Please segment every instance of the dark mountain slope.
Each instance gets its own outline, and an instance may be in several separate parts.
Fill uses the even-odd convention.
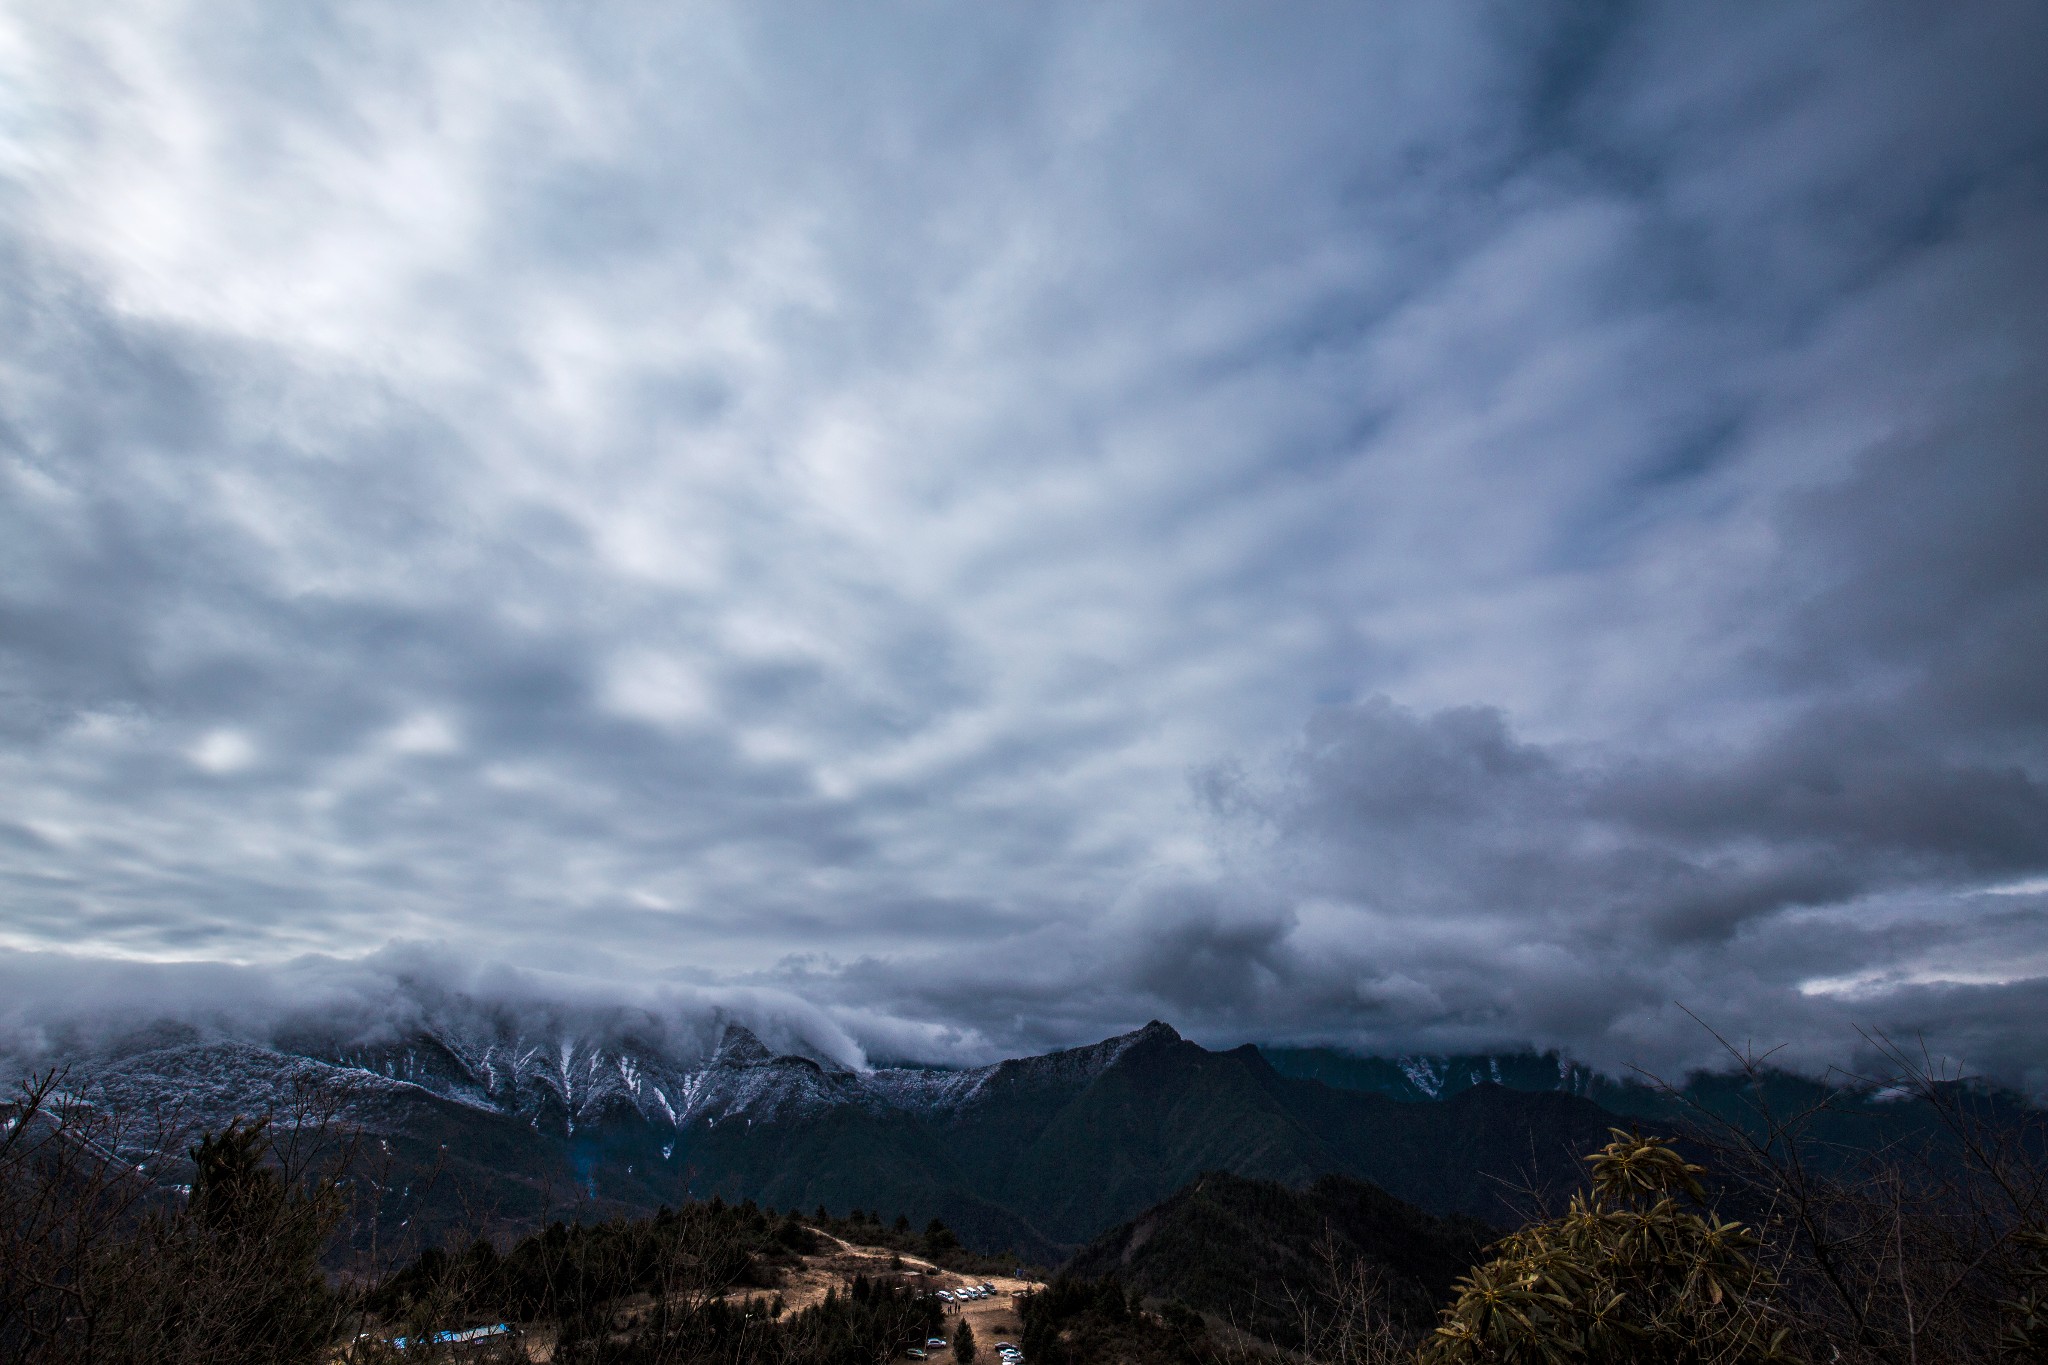
[[[1413,1104],[1279,1076],[1253,1047],[1211,1053],[1157,1024],[1096,1047],[1003,1063],[946,1103],[909,1108],[861,1101],[850,1079],[824,1077],[805,1059],[747,1059],[749,1083],[764,1099],[671,1127],[624,1103],[591,1108],[558,1140],[578,1195],[646,1204],[716,1194],[782,1208],[879,1209],[947,1221],[972,1247],[1006,1249],[1044,1263],[1168,1196],[1207,1170],[1299,1186],[1332,1172],[1369,1180],[1424,1208],[1506,1224],[1516,1217],[1509,1189],[1530,1184],[1554,1190],[1577,1182],[1581,1155],[1599,1145],[1614,1116],[1569,1095],[1519,1093],[1481,1085],[1440,1104]],[[817,1090],[823,1082],[852,1096],[833,1103],[775,1104],[777,1089]],[[448,1118],[478,1111],[432,1106],[400,1131],[431,1117],[437,1137]],[[542,1112],[517,1130],[524,1144],[547,1136]],[[502,1144],[490,1115],[478,1114],[476,1138]],[[428,1097],[405,1085],[392,1090],[417,1104]]]
[[[1050,1262],[1213,1169],[1298,1187],[1328,1173],[1367,1179],[1435,1213],[1461,1212],[1502,1224],[1515,1217],[1502,1182],[1571,1183],[1580,1175],[1579,1155],[1599,1145],[1613,1116],[1577,1097],[1476,1087],[1440,1104],[1409,1103],[1280,1076],[1253,1047],[1211,1053],[1159,1023],[1098,1044],[956,1073],[836,1070],[812,1058],[775,1055],[735,1026],[706,1060],[684,1062],[632,1045],[573,1040],[420,1038],[353,1059],[337,1047],[321,1057],[240,1043],[177,1040],[102,1060],[107,1097],[139,1112],[174,1102],[215,1127],[236,1113],[259,1114],[304,1086],[347,1093],[347,1119],[363,1127],[392,1167],[380,1183],[397,1192],[382,1208],[389,1222],[420,1219],[425,1190],[498,1223],[642,1208],[715,1194],[785,1208],[873,1209],[947,1221],[969,1246]]]
[[[1160,1026],[1077,1092],[1040,1129],[1009,1170],[983,1170],[991,1190],[1054,1236],[1076,1243],[1160,1200],[1204,1170],[1221,1169],[1294,1184],[1348,1165],[1343,1154],[1311,1131],[1233,1054],[1208,1052]],[[995,1110],[987,1118],[1016,1132],[1024,1126],[1022,1120]]]
[[[1436,1218],[1365,1182],[1329,1175],[1302,1189],[1210,1171],[1160,1204],[1090,1242],[1064,1267],[1066,1274],[1093,1279],[1111,1275],[1146,1295],[1182,1303],[1273,1341],[1299,1345],[1298,1304],[1318,1303],[1329,1285],[1332,1267],[1361,1259],[1378,1272],[1389,1309],[1400,1323],[1415,1330],[1427,1326],[1450,1293],[1453,1281],[1476,1263],[1494,1231],[1468,1218]]]
[[[1529,1216],[1532,1196],[1539,1202],[1553,1202],[1582,1183],[1586,1173],[1584,1157],[1608,1140],[1610,1127],[1622,1121],[1589,1103],[1566,1096],[1523,1096],[1491,1086],[1478,1088],[1412,1116],[1380,1114],[1351,1171],[1438,1213],[1459,1213],[1501,1226],[1514,1226]],[[1346,1127],[1356,1133],[1359,1119],[1346,1117]]]
[[[1344,1157],[1344,1164],[1330,1168],[1363,1179],[1437,1214],[1460,1213],[1498,1226],[1513,1226],[1526,1214],[1519,1191],[1533,1190],[1549,1197],[1579,1184],[1585,1172],[1583,1157],[1607,1141],[1609,1127],[1626,1121],[1590,1102],[1567,1094],[1513,1091],[1490,1083],[1471,1087],[1440,1103],[1417,1104],[1280,1076],[1253,1046],[1229,1052],[1298,1123]]]
[[[967,1169],[963,1146],[916,1117],[844,1107],[777,1123],[728,1123],[684,1133],[676,1152],[685,1195],[700,1198],[716,1193],[730,1200],[749,1199],[774,1207],[807,1210],[822,1206],[839,1213],[854,1208],[905,1214],[920,1226],[933,1217],[944,1220],[969,1247],[1009,1250],[1040,1264],[1054,1264],[1067,1252],[1066,1240],[1047,1236],[1024,1214],[1008,1205]]]

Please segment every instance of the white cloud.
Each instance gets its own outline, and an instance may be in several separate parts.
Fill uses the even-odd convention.
[[[715,717],[714,695],[691,660],[648,650],[634,649],[613,660],[606,672],[604,702],[620,715],[668,726],[705,722]]]
[[[258,759],[257,748],[248,736],[238,731],[222,729],[210,732],[189,750],[192,763],[207,772],[215,774],[229,774],[248,768]]]
[[[386,733],[386,744],[395,753],[411,755],[439,755],[457,752],[462,746],[458,731],[447,717],[429,712],[422,712],[408,717]]]

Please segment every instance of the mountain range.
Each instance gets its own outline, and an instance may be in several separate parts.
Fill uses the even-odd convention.
[[[592,1041],[561,1033],[442,1029],[374,1045],[342,1044],[307,1033],[262,1044],[211,1039],[168,1027],[130,1037],[80,1066],[101,1101],[130,1112],[179,1107],[196,1127],[218,1127],[233,1116],[287,1108],[295,1097],[327,1096],[375,1146],[380,1213],[387,1223],[529,1225],[544,1218],[635,1211],[712,1195],[782,1208],[868,1208],[946,1222],[967,1245],[1049,1264],[1212,1170],[1298,1187],[1330,1174],[1369,1181],[1435,1214],[1459,1214],[1499,1226],[1517,1221],[1517,1190],[1558,1188],[1577,1179],[1580,1155],[1598,1145],[1616,1116],[1577,1094],[1480,1084],[1427,1104],[1281,1073],[1256,1046],[1212,1052],[1159,1023],[1091,1045],[964,1070],[855,1069],[817,1054],[773,1051],[743,1025],[727,1024],[709,1055],[692,1061],[626,1031]]]

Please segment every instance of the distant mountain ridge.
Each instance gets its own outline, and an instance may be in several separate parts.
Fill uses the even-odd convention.
[[[391,1207],[392,1217],[451,1217],[455,1205],[521,1224],[566,1208],[635,1210],[715,1194],[781,1207],[866,1208],[946,1220],[971,1247],[1012,1249],[1046,1264],[1212,1169],[1299,1187],[1329,1173],[1369,1180],[1431,1211],[1513,1222],[1509,1185],[1557,1186],[1577,1178],[1579,1155],[1597,1143],[1614,1116],[1573,1095],[1519,1093],[1489,1084],[1423,1106],[1282,1075],[1252,1046],[1210,1052],[1160,1022],[1084,1047],[951,1072],[898,1068],[859,1071],[827,1058],[775,1051],[742,1025],[727,1023],[707,1055],[694,1062],[628,1032],[595,1038],[501,1030],[420,1034],[371,1046],[338,1044],[307,1033],[268,1046],[160,1032],[94,1061],[103,1095],[125,1106],[181,1105],[206,1126],[275,1106],[306,1087],[345,1097],[349,1115],[404,1167],[436,1176],[385,1182],[416,1202],[431,1188],[447,1209]]]
[[[446,1099],[560,1128],[565,1133],[627,1113],[680,1129],[697,1122],[789,1120],[852,1104],[870,1112],[929,1112],[969,1105],[990,1081],[1060,1083],[1090,1078],[1132,1046],[1168,1027],[1158,1023],[1093,1045],[957,1071],[902,1067],[858,1071],[817,1055],[773,1052],[745,1025],[728,1023],[710,1057],[692,1065],[630,1036],[606,1044],[560,1036],[535,1040],[520,1036],[474,1039],[426,1034],[396,1044],[322,1052],[315,1043],[304,1055],[421,1087]]]
[[[1281,1074],[1410,1101],[1442,1100],[1480,1084],[1495,1084],[1522,1091],[1553,1091],[1599,1100],[1615,1092],[1638,1088],[1614,1081],[1553,1051],[1464,1054],[1363,1055],[1327,1047],[1261,1045],[1260,1052]]]

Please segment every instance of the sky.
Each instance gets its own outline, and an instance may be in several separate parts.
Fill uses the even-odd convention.
[[[305,997],[308,982],[509,980],[670,1004],[777,1000],[856,1057],[967,1061],[1095,1038],[1159,1016],[1201,1041],[1315,1041],[1375,1051],[1555,1047],[1608,1066],[1695,1059],[1721,1034],[1827,1061],[1878,1029],[2041,1089],[2048,1080],[2048,171],[2048,11],[2035,4],[460,4],[0,3],[0,967],[15,1013]]]

